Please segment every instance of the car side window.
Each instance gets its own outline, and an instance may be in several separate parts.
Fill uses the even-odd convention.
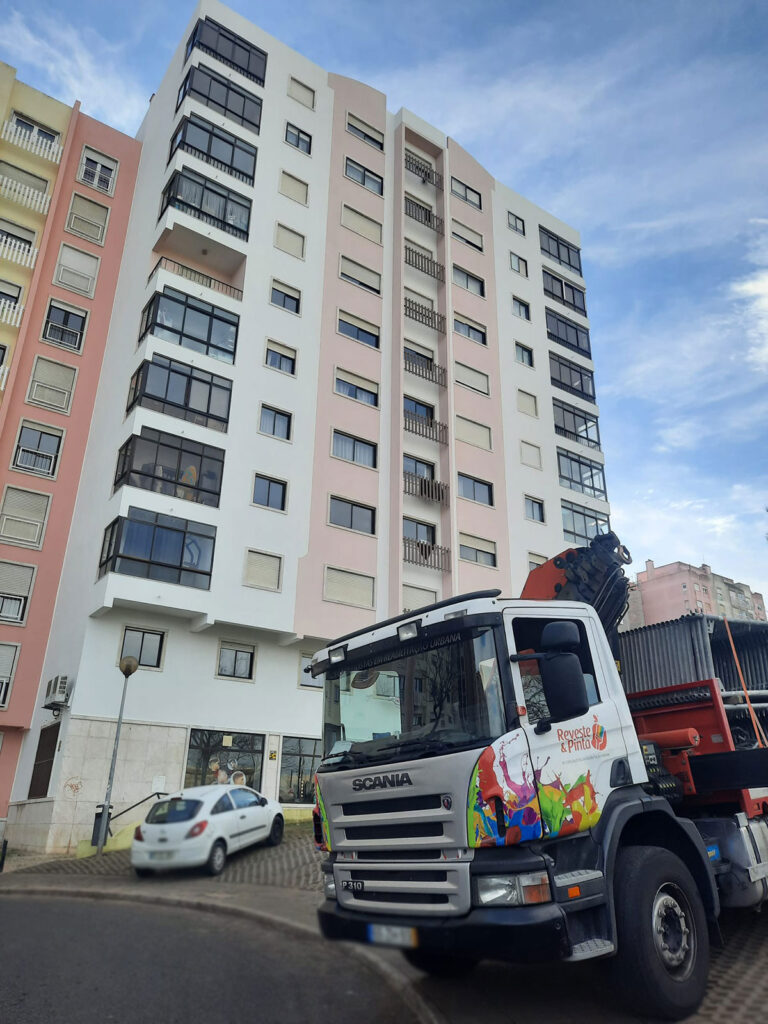
[[[245,808],[255,806],[259,804],[259,798],[254,792],[244,789],[237,789],[232,791],[231,795],[234,803],[237,808]]]
[[[232,801],[227,793],[224,793],[218,800],[213,807],[210,814],[218,814],[227,812],[233,809]]]

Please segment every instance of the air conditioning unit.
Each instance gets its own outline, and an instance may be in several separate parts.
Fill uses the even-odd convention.
[[[46,687],[46,695],[43,707],[50,710],[60,710],[68,705],[69,693],[69,680],[67,675],[58,675],[48,681]]]

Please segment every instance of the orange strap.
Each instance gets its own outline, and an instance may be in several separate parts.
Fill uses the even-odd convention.
[[[754,711],[745,682],[727,618],[723,617],[730,644],[748,709],[756,735],[759,747],[762,748],[768,745],[765,735]]]

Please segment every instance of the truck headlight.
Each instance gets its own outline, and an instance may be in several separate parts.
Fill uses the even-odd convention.
[[[545,871],[510,875],[476,876],[477,904],[483,906],[519,906],[547,902],[551,901],[551,893],[548,876]]]
[[[330,871],[323,874],[323,889],[325,898],[331,900],[336,900],[336,890],[334,876]]]

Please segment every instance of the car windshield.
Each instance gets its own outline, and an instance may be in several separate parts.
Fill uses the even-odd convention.
[[[202,801],[175,798],[168,800],[160,800],[151,808],[145,821],[150,824],[166,824],[189,821],[197,815],[202,805]]]
[[[494,629],[487,627],[458,627],[447,632],[443,623],[435,630],[426,629],[416,638],[402,643],[397,639],[363,658],[355,659],[352,651],[342,665],[331,668],[326,675],[324,737],[325,757],[319,771],[343,770],[358,766],[431,756],[453,750],[486,745],[505,731],[503,703]]]

